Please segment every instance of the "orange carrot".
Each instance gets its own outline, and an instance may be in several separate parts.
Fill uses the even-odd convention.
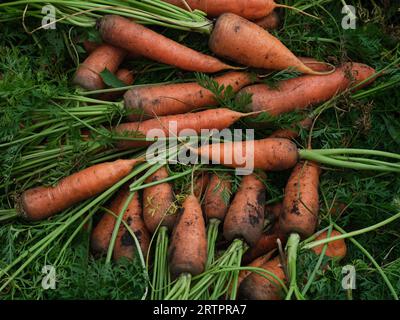
[[[205,224],[200,204],[197,198],[193,195],[189,195],[185,200],[182,206],[182,211],[177,220],[172,234],[171,243],[169,250],[169,263],[171,275],[175,278],[184,273],[188,273],[192,275],[197,275],[204,271],[207,258],[207,244]]]
[[[279,129],[273,132],[269,137],[270,138],[277,138],[294,139],[298,138],[300,132],[299,131],[298,127],[301,127],[305,129],[309,129],[311,127],[313,120],[310,118],[305,118],[296,125],[296,124],[291,127],[292,128],[284,129]]]
[[[20,199],[17,203],[17,210],[23,217],[29,220],[40,220],[51,216],[79,202],[98,194],[107,189],[129,174],[133,167],[141,160],[135,159],[128,160],[119,160],[94,165],[71,175],[59,181],[57,185],[52,187],[44,187],[42,186],[30,189],[23,192]]]
[[[374,74],[375,70],[363,64],[355,63],[348,63],[337,69],[333,74],[322,76],[308,75],[281,81],[277,88],[269,88],[267,85],[261,84],[254,85],[243,88],[238,94],[239,95],[244,93],[252,95],[252,103],[248,106],[251,111],[265,111],[274,116],[284,113],[306,108],[313,105],[329,100],[337,94],[366,79]]]
[[[280,202],[279,202],[272,205],[266,205],[265,208],[265,217],[270,223],[274,223],[277,222],[283,210],[283,204]]]
[[[101,44],[88,40],[84,40],[83,45],[87,53],[90,54],[97,48],[101,45]],[[135,59],[140,58],[140,56],[139,54],[132,51],[126,54],[126,58],[129,59]]]
[[[173,208],[174,198],[174,194],[172,184],[165,182],[144,189],[143,194],[143,211],[144,221],[148,229],[152,234],[160,226],[165,226],[171,231],[176,219]],[[162,180],[169,176],[166,167],[162,167],[147,179],[146,183],[154,182]]]
[[[151,85],[143,87],[131,89],[124,96],[125,109],[136,111],[127,117],[131,120],[136,120],[142,116],[145,118],[159,116],[170,115],[184,113],[208,106],[215,105],[216,103],[214,95],[208,90],[204,88],[197,83],[182,83],[178,84],[158,85]],[[248,73],[240,72],[229,72],[221,76],[214,78],[217,83],[226,87],[231,86],[234,92],[238,91],[243,87],[251,83],[251,78]]]
[[[279,171],[291,168],[297,163],[299,157],[297,148],[295,144],[289,140],[278,138],[267,138],[259,140],[232,142],[216,143],[199,147],[196,151],[200,156],[210,159],[214,163],[222,164],[228,167],[237,168],[244,168],[249,163],[254,161],[253,165],[255,169],[260,169],[268,171]]]
[[[209,182],[209,173],[202,171],[195,179],[193,190],[193,193],[200,201],[204,193],[208,188]]]
[[[338,259],[341,259],[345,257],[347,252],[347,247],[344,239],[340,239],[328,243],[327,248],[325,252],[325,256]],[[324,247],[324,245],[320,245],[313,248],[311,249],[318,255],[320,255]],[[326,231],[322,233],[314,240],[319,240],[326,239],[328,235],[328,231]],[[332,230],[330,237],[334,237],[342,234],[340,232],[336,230]]]
[[[150,119],[142,122],[135,122],[119,124],[116,128],[116,132],[131,135],[135,137],[146,136],[149,130],[156,129],[162,130],[166,137],[172,136],[168,128],[176,121],[177,134],[186,129],[190,129],[199,134],[201,133],[201,129],[214,129],[221,130],[227,128],[237,121],[241,118],[248,115],[225,108],[219,108],[217,109],[212,109],[199,112],[166,116],[154,119]],[[120,140],[118,143],[118,148],[123,149],[138,147],[152,144],[152,141],[136,141]]]
[[[251,246],[256,244],[260,237],[261,237],[264,224],[264,209],[266,198],[266,188],[261,179],[265,178],[265,174],[262,172],[257,175],[255,174],[244,176],[242,180],[239,188],[232,201],[224,220],[223,230],[225,238],[230,241],[236,238],[243,239]]]
[[[204,201],[204,208],[205,214],[208,219],[217,219],[223,221],[229,207],[229,199],[232,187],[229,175],[224,175],[212,174],[205,196]]]
[[[239,292],[238,299],[261,300],[280,300],[282,297],[282,289],[278,281],[270,275],[265,274],[268,278],[268,279],[258,274],[253,272],[244,279],[241,284],[239,288]],[[264,269],[272,273],[281,280],[285,281],[286,277],[278,256],[259,266],[259,267]]]
[[[134,81],[134,79],[133,72],[129,70],[125,69],[119,69],[115,74],[117,78],[121,81],[127,86],[132,85]],[[101,94],[99,98],[102,100],[110,101],[114,101],[121,97],[124,92],[122,91],[118,91],[114,92],[110,92]]]
[[[126,54],[125,50],[106,44],[102,44],[97,48],[86,58],[84,62],[80,64],[78,68],[72,82],[88,90],[97,90],[106,87],[100,75],[100,73],[106,68],[112,73],[116,72],[119,66],[123,60]]]
[[[128,19],[114,15],[106,15],[100,20],[99,27],[100,32],[104,41],[127,50],[136,52],[147,58],[170,65],[172,65],[185,70],[211,73],[221,71],[227,69],[232,69],[232,67],[215,58],[198,52],[180,44]]]
[[[209,46],[212,51],[219,56],[232,60],[243,65],[266,69],[279,70],[283,70],[291,67],[300,72],[308,74],[326,74],[326,72],[316,71],[307,66],[277,39],[265,30],[254,23],[234,14],[227,13],[220,16],[215,25],[209,41]]]
[[[277,29],[280,23],[280,19],[278,14],[276,12],[272,12],[266,16],[256,20],[253,22],[255,23],[262,28],[268,30],[272,30]]]
[[[309,236],[313,234],[317,225],[319,208],[319,198],[318,193],[320,169],[316,163],[312,162],[300,162],[293,170],[285,188],[285,193],[283,203],[283,211],[279,221],[281,231],[286,234],[293,233],[297,233],[303,237]]]

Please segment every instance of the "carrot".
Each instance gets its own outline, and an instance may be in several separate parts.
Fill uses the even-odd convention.
[[[142,209],[140,201],[138,192],[135,192],[131,201],[123,217],[129,227],[136,237],[140,245],[140,247],[144,257],[146,258],[149,249],[150,241],[150,236],[149,232],[146,227],[142,217]],[[124,257],[132,260],[135,256],[136,248],[135,242],[131,234],[125,225],[121,225],[118,232],[113,253],[114,260],[118,260]],[[129,195],[129,190],[126,194],[126,199]]]
[[[225,13],[219,17],[215,25],[212,33],[209,39],[209,48],[217,55],[247,66],[276,70],[283,70],[291,67],[300,72],[308,74],[326,74],[326,72],[316,71],[307,66],[276,38],[259,26],[239,16],[229,13]]]
[[[133,72],[127,69],[119,69],[115,74],[117,78],[121,81],[127,86],[132,85],[134,81],[134,79]],[[124,93],[121,91],[118,91],[114,92],[110,92],[101,94],[99,98],[103,100],[110,101],[114,101],[118,99]]]
[[[253,85],[244,88],[237,94],[240,95],[244,93],[252,95],[252,101],[248,108],[253,111],[258,111],[263,110],[274,116],[284,113],[306,108],[313,105],[329,100],[337,94],[366,79],[374,74],[375,70],[366,65],[357,63],[346,63],[330,75],[322,76],[308,75],[281,81],[277,88],[270,88],[266,85],[262,84]]]
[[[201,172],[200,175],[199,175],[196,177],[193,189],[193,194],[200,200],[207,189],[209,184],[209,174],[206,172]]]
[[[260,300],[280,300],[282,297],[282,289],[279,283],[271,275],[265,274],[268,278],[268,279],[256,273],[250,273],[242,282],[239,288],[239,299]],[[283,281],[285,281],[286,277],[279,259],[279,255],[261,265],[259,267],[264,269],[274,274],[278,278]]]
[[[277,138],[266,138],[260,140],[216,143],[199,147],[196,151],[200,156],[210,159],[214,163],[222,164],[228,167],[237,168],[244,168],[248,164],[254,161],[253,166],[254,168],[269,171],[281,171],[293,167],[297,162],[299,157],[297,148],[295,144],[289,140]]]
[[[273,132],[269,137],[270,138],[277,138],[294,139],[298,138],[300,132],[299,131],[298,127],[301,127],[305,129],[309,129],[311,127],[313,120],[310,118],[305,118],[296,125],[296,124],[287,129],[279,129]]]
[[[312,162],[300,162],[293,170],[285,188],[285,193],[283,203],[283,211],[279,221],[280,230],[285,234],[296,233],[304,237],[309,236],[314,233],[318,221],[319,201],[318,193],[320,169],[316,163]]]
[[[88,40],[84,40],[83,43],[84,48],[88,54],[90,54],[97,48],[101,45],[101,44]],[[129,59],[135,59],[140,58],[140,56],[139,54],[132,51],[126,54],[126,58]]]
[[[248,115],[243,113],[238,112],[225,108],[217,108],[194,113],[182,114],[166,116],[154,119],[146,120],[142,122],[133,122],[120,124],[115,128],[116,133],[121,133],[131,135],[135,137],[144,136],[151,130],[156,129],[162,130],[167,138],[171,135],[169,129],[173,122],[176,122],[177,134],[179,135],[182,130],[189,129],[194,130],[197,134],[201,134],[201,129],[214,129],[221,130],[227,128],[237,121],[241,118]],[[150,141],[138,141],[120,140],[117,145],[119,149],[125,149],[149,145],[153,143]]]
[[[17,210],[26,220],[40,220],[51,216],[81,201],[89,198],[107,189],[126,176],[130,173],[132,169],[139,161],[138,159],[132,159],[128,160],[118,160],[94,165],[62,179],[57,185],[50,187],[44,187],[42,186],[26,190],[17,202]]]
[[[182,206],[182,211],[177,220],[172,235],[171,244],[169,250],[169,262],[171,275],[175,278],[182,274],[187,273],[193,275],[197,275],[203,272],[207,258],[207,245],[205,224],[200,204],[197,198],[193,195],[189,195],[185,200]]]
[[[268,30],[272,30],[277,29],[280,24],[280,20],[279,15],[275,12],[271,12],[271,13],[261,18],[254,21],[254,23],[255,23],[262,28]]]
[[[266,205],[265,208],[265,217],[270,223],[274,223],[278,221],[281,214],[283,210],[283,204],[280,202],[279,202],[272,205]]]
[[[126,54],[126,51],[108,44],[102,44],[91,53],[79,66],[76,72],[74,78],[72,82],[88,90],[97,90],[106,87],[100,75],[100,73],[106,68],[112,73],[116,72],[119,66],[123,60]]]
[[[236,238],[243,239],[251,246],[256,244],[260,237],[261,237],[264,224],[264,209],[266,198],[266,188],[261,179],[265,178],[265,174],[262,173],[258,176],[255,174],[244,176],[230,206],[225,218],[223,228],[224,237],[230,241]]]
[[[229,175],[222,176],[217,174],[212,174],[210,181],[207,188],[204,200],[204,211],[207,219],[217,219],[223,221],[229,207],[229,199],[232,187]]]
[[[144,221],[148,230],[152,233],[154,233],[158,226],[165,226],[168,230],[172,230],[174,224],[176,219],[176,215],[170,213],[173,213],[174,192],[171,183],[166,182],[143,189],[143,213]],[[169,176],[166,167],[162,167],[147,179],[146,183],[154,182],[165,179]]]
[[[227,69],[232,69],[232,67],[215,58],[198,52],[182,45],[141,25],[122,17],[114,15],[106,15],[99,21],[99,30],[104,41],[127,50],[136,52],[143,56],[153,60],[180,68],[185,70],[211,73],[221,71]]]
[[[325,256],[338,259],[341,259],[345,257],[347,252],[347,247],[344,239],[340,239],[328,243],[327,248],[325,252]],[[318,245],[320,246],[313,247],[312,250],[318,255],[320,255],[324,247],[324,245]],[[328,235],[328,231],[326,231],[322,233],[314,240],[316,241],[324,239],[326,239]],[[332,230],[330,237],[334,237],[342,234],[340,232],[336,230]]]
[[[124,96],[124,104],[126,109],[136,111],[127,118],[131,120],[137,120],[142,114],[145,118],[149,117],[169,115],[184,113],[208,106],[215,105],[216,101],[214,95],[208,90],[204,88],[197,83],[179,83],[181,84],[158,85],[153,85],[132,89],[126,92]],[[238,91],[243,87],[251,83],[251,78],[248,73],[240,72],[229,72],[221,76],[214,78],[217,83],[226,87],[231,86],[234,92]]]

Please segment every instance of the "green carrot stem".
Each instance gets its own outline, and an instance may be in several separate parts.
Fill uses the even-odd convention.
[[[214,262],[216,241],[218,236],[218,229],[221,222],[219,219],[214,219],[214,218],[209,221],[207,229],[207,256],[206,269]]]

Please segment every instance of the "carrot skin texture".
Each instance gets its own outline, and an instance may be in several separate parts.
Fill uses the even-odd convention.
[[[89,54],[90,54],[97,48],[101,45],[101,43],[97,43],[89,40],[84,40],[83,44],[85,51]],[[140,58],[140,55],[131,51],[126,53],[126,59],[135,59]]]
[[[313,162],[300,162],[293,170],[285,188],[285,193],[283,203],[283,211],[279,221],[279,226],[282,232],[287,235],[291,233],[297,233],[304,238],[313,234],[317,225],[319,208],[319,197],[318,193],[320,170],[319,166]]]
[[[202,87],[197,83],[182,83],[180,84],[158,85],[136,88],[127,91],[124,96],[124,104],[126,109],[136,111],[135,113],[128,116],[128,119],[134,121],[141,117],[142,112],[145,118],[185,113],[208,106],[215,105],[216,101],[214,95],[208,90]],[[231,86],[234,92],[238,91],[243,87],[251,83],[251,78],[249,74],[242,72],[237,72],[233,71],[225,74],[214,79],[219,85]]]
[[[197,9],[205,12],[208,16],[212,17],[216,17],[228,12],[233,13],[250,20],[254,19],[258,19],[266,16],[272,12],[276,8],[276,4],[271,0],[249,0],[245,1],[241,0],[215,0],[211,1],[203,0],[186,0],[187,3],[192,10]],[[164,0],[167,2],[175,5],[184,9],[188,9],[181,0]]]
[[[273,132],[269,137],[270,138],[277,138],[294,139],[298,138],[300,133],[299,130],[298,126],[302,127],[304,129],[308,129],[311,127],[313,120],[310,118],[305,118],[305,119],[287,129],[279,129]]]
[[[164,183],[159,184],[144,189],[143,194],[143,213],[144,221],[148,230],[152,233],[154,233],[158,226],[166,226],[170,232],[173,228],[176,218],[176,214],[168,214],[174,201],[174,194],[172,185],[167,182]],[[147,179],[146,183],[154,182],[162,180],[169,176],[166,167],[162,167]]]
[[[189,129],[194,130],[197,134],[201,134],[201,129],[214,129],[221,130],[227,128],[235,122],[245,115],[225,108],[217,108],[194,113],[182,114],[166,116],[153,119],[146,120],[142,122],[131,122],[118,125],[115,129],[117,133],[127,133],[137,137],[141,135],[145,136],[150,130],[157,129],[163,131],[166,137],[170,137],[169,127],[175,121],[178,135],[182,130]],[[139,141],[119,140],[117,146],[121,149],[126,149],[144,146],[152,144],[152,141]]]
[[[79,66],[74,76],[73,83],[78,85],[88,90],[94,90],[103,89],[105,85],[100,75],[100,73],[106,68],[112,73],[116,72],[119,66],[123,60],[126,55],[126,51],[108,44],[102,44],[93,51]]]
[[[266,16],[256,20],[253,22],[255,23],[262,28],[268,30],[272,30],[277,29],[280,24],[280,20],[279,15],[275,12],[274,11],[272,12]]]
[[[193,188],[193,193],[196,198],[200,200],[201,200],[202,197],[204,193],[208,188],[210,176],[208,172],[202,172],[195,178],[195,182]]]
[[[251,246],[255,245],[259,239],[261,237],[264,223],[264,209],[266,198],[266,188],[263,182],[254,174],[243,176],[239,189],[235,195],[229,208],[224,220],[223,230],[224,236],[229,242],[236,238],[243,239]]]
[[[56,186],[52,187],[44,187],[42,186],[29,189],[22,193],[20,201],[17,205],[17,210],[25,219],[34,221],[44,219],[69,207],[81,201],[100,193],[113,185],[130,173],[132,169],[139,161],[135,159],[129,160],[118,160],[111,162],[106,162],[89,167],[60,180]]]
[[[127,86],[128,86],[132,85],[134,81],[134,77],[132,72],[130,70],[124,69],[119,69],[115,74],[117,78],[121,81]],[[123,91],[119,91],[115,92],[110,92],[101,94],[99,98],[102,100],[110,101],[114,101],[116,100],[123,95]]]
[[[212,33],[209,39],[209,48],[217,55],[247,66],[266,69],[279,70],[283,70],[292,67],[298,71],[304,73],[313,73],[314,71],[308,67],[277,39],[267,31],[255,24],[234,14],[227,13],[220,16],[215,25]]]
[[[143,56],[156,61],[175,66],[184,70],[211,73],[233,68],[215,58],[198,52],[182,45],[141,25],[122,17],[113,15],[106,15],[100,21],[100,25],[99,30],[102,36],[103,40],[114,45],[125,49],[130,52],[133,51]]]
[[[348,63],[338,68],[333,74],[321,76],[315,75],[308,75],[281,81],[277,88],[272,89],[263,84],[257,84],[246,87],[239,91],[238,95],[245,93],[252,94],[252,103],[248,105],[248,109],[252,111],[265,111],[274,116],[289,112],[296,110],[304,109],[310,106],[329,100],[337,94],[366,79],[374,74],[375,70],[363,64],[357,63]]]
[[[200,156],[212,159],[213,163],[217,163],[232,168],[242,168],[246,166],[246,162],[250,161],[254,161],[254,168],[269,171],[282,171],[294,167],[297,162],[299,157],[296,145],[291,141],[287,139],[275,138],[267,138],[259,140],[254,140],[254,150],[248,141],[234,142],[216,143],[199,147],[196,151]],[[225,158],[225,153],[227,154],[228,158]],[[242,161],[242,155],[245,160],[246,161]]]
[[[192,275],[197,275],[204,271],[205,266],[207,259],[207,244],[205,224],[200,204],[197,198],[193,195],[189,195],[185,200],[182,206],[182,211],[177,220],[171,238],[171,244],[169,248],[169,259],[170,271],[173,278],[177,278],[181,273],[188,273]]]
[[[340,239],[328,243],[327,248],[325,252],[325,256],[338,259],[341,259],[345,257],[347,253],[347,247],[344,239]],[[318,255],[320,255],[325,245],[320,245],[313,248],[311,249]],[[325,239],[327,238],[328,232],[326,231],[322,233],[315,239],[315,241]],[[340,232],[336,230],[332,230],[330,237],[334,237],[342,234]]]
[[[224,197],[227,193],[230,195],[232,187],[230,176],[220,176],[216,174],[212,174],[210,180],[205,196],[204,201],[204,211],[207,219],[217,219],[223,221],[227,212],[229,208],[229,199],[225,199]]]
[[[250,273],[242,282],[239,288],[239,292],[238,299],[261,300],[278,300],[282,299],[282,289],[279,284],[275,279],[268,275],[271,278],[267,279],[255,273]],[[263,264],[259,267],[271,272],[284,282],[286,278],[285,274],[279,260],[279,257],[275,257],[275,258]]]

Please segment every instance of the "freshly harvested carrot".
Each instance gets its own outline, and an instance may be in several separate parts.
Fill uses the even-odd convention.
[[[176,219],[176,215],[170,213],[173,213],[174,194],[172,185],[167,182],[166,182],[145,188],[143,192],[143,213],[144,221],[148,230],[152,233],[160,226],[164,226],[168,228],[168,230],[172,230],[174,224]],[[166,167],[162,167],[149,177],[146,181],[146,183],[154,182],[162,180],[169,176]]]
[[[126,109],[134,111],[134,114],[129,115],[127,119],[135,120],[143,116],[144,118],[184,113],[208,106],[215,105],[216,101],[214,95],[208,90],[204,88],[197,83],[181,83],[179,84],[157,85],[151,85],[132,89],[126,92],[124,96],[124,104]],[[250,75],[248,73],[231,71],[214,79],[220,86],[224,85],[226,89],[230,85],[235,93],[245,86],[252,82]]]
[[[304,109],[310,106],[329,100],[337,94],[363,81],[371,76],[375,73],[374,69],[366,65],[358,63],[346,63],[331,74],[323,76],[308,75],[281,81],[277,88],[270,88],[266,85],[262,84],[252,85],[244,88],[237,94],[240,95],[244,93],[252,95],[252,101],[248,108],[253,111],[265,111],[274,116],[300,109]]]
[[[318,194],[320,169],[317,163],[311,162],[299,162],[293,170],[285,188],[285,193],[283,203],[283,211],[279,221],[279,227],[284,234],[297,233],[303,237],[309,236],[313,234],[317,225],[319,208],[319,198]]]
[[[297,124],[292,126],[291,128],[285,129],[279,129],[275,131],[270,135],[269,134],[269,138],[277,138],[294,139],[298,138],[299,134],[299,128],[297,127],[301,127],[305,129],[309,129],[311,127],[313,120],[310,118],[305,118]]]
[[[98,43],[88,40],[84,40],[83,45],[87,53],[90,54],[97,48],[102,44]],[[139,54],[132,51],[126,53],[126,59],[135,59],[140,58],[140,56]]]
[[[229,175],[224,175],[212,174],[204,199],[204,211],[207,219],[217,219],[223,221],[227,212],[229,208],[229,199],[232,187]]]
[[[123,60],[126,54],[126,51],[108,44],[102,44],[91,53],[79,66],[76,72],[74,78],[72,82],[88,90],[94,90],[103,89],[105,85],[100,75],[100,71],[101,72],[106,68],[112,73],[116,72],[119,66]]]
[[[207,189],[209,184],[209,177],[210,179],[209,173],[205,172],[201,172],[195,179],[193,190],[193,194],[200,200]]]
[[[255,245],[261,236],[264,224],[264,209],[266,198],[266,188],[261,179],[265,178],[265,175],[262,171],[261,173],[244,176],[229,208],[224,220],[223,231],[225,238],[230,241],[236,238],[243,239],[251,246]]]
[[[217,55],[247,66],[276,70],[283,70],[291,67],[299,72],[307,74],[326,74],[327,72],[316,71],[307,66],[276,38],[267,31],[255,24],[239,16],[229,13],[225,13],[219,17],[215,25],[212,33],[209,39],[209,48]]]
[[[207,258],[207,245],[205,224],[200,204],[197,198],[193,195],[189,195],[185,200],[182,206],[182,211],[177,220],[172,235],[171,244],[169,250],[169,263],[171,275],[175,278],[182,274],[187,273],[193,275],[197,275],[204,271]]]
[[[328,243],[327,248],[325,252],[325,256],[338,259],[341,259],[345,257],[347,252],[347,247],[344,239],[340,239]],[[320,255],[324,247],[324,245],[318,245],[320,246],[313,247],[312,250],[318,255]],[[319,240],[326,239],[328,235],[328,231],[326,231],[322,233],[314,240]],[[336,230],[332,230],[330,237],[334,237],[342,234],[340,232]]]
[[[250,273],[242,282],[239,288],[238,299],[259,300],[280,300],[282,297],[282,289],[279,283],[272,276],[265,274],[268,278],[268,279],[256,273]],[[278,278],[283,281],[285,281],[286,277],[278,256],[274,258],[259,266],[259,267],[264,269],[274,274]]]
[[[133,72],[127,69],[120,69],[116,72],[115,76],[127,86],[132,85],[134,81],[134,79]],[[99,98],[102,100],[110,101],[114,101],[121,97],[124,92],[122,91],[118,91],[114,92],[110,92],[101,94]]]
[[[140,245],[145,260],[149,249],[150,241],[150,234],[146,227],[142,217],[142,209],[138,192],[135,192],[131,201],[123,217],[129,227],[136,237]],[[113,253],[113,259],[117,261],[123,257],[130,259],[135,258],[136,248],[135,241],[131,234],[125,225],[121,225],[118,232]],[[128,190],[126,193],[126,198],[130,195]]]
[[[266,205],[265,208],[265,217],[270,223],[274,223],[278,221],[281,214],[283,210],[283,206],[282,202],[279,202],[272,205]]]
[[[272,12],[266,16],[256,20],[253,22],[255,23],[262,28],[268,30],[272,30],[277,29],[280,23],[280,19],[278,14],[276,12]]]
[[[48,187],[41,186],[30,189],[23,192],[17,204],[17,210],[21,216],[28,220],[40,220],[51,216],[79,202],[89,198],[107,189],[126,176],[130,173],[133,167],[141,161],[137,159],[123,160],[116,160],[116,161],[97,164],[80,171],[62,179],[56,186]]]
[[[217,143],[201,146],[195,150],[201,156],[211,160],[214,163],[222,164],[228,167],[235,168],[245,168],[250,162],[254,168],[269,171],[279,171],[291,168],[297,163],[299,157],[296,145],[291,141],[287,139],[275,138],[267,138],[259,140]]]
[[[246,114],[238,112],[225,108],[219,108],[217,109],[212,109],[199,112],[166,116],[153,119],[146,120],[142,122],[133,122],[120,124],[116,128],[116,133],[122,133],[134,136],[135,137],[146,136],[149,130],[158,129],[163,131],[166,137],[171,136],[170,127],[172,124],[176,123],[176,134],[179,134],[183,130],[190,129],[200,135],[202,129],[214,129],[221,130],[227,128],[237,121],[241,118],[247,116]],[[149,145],[153,143],[150,141],[139,141],[119,140],[117,146],[121,149],[125,149]]]
[[[180,68],[185,70],[211,73],[234,68],[226,64],[215,58],[198,52],[182,45],[141,25],[122,17],[114,15],[106,15],[99,21],[99,29],[104,41],[130,51],[136,52],[143,56],[153,60]]]

